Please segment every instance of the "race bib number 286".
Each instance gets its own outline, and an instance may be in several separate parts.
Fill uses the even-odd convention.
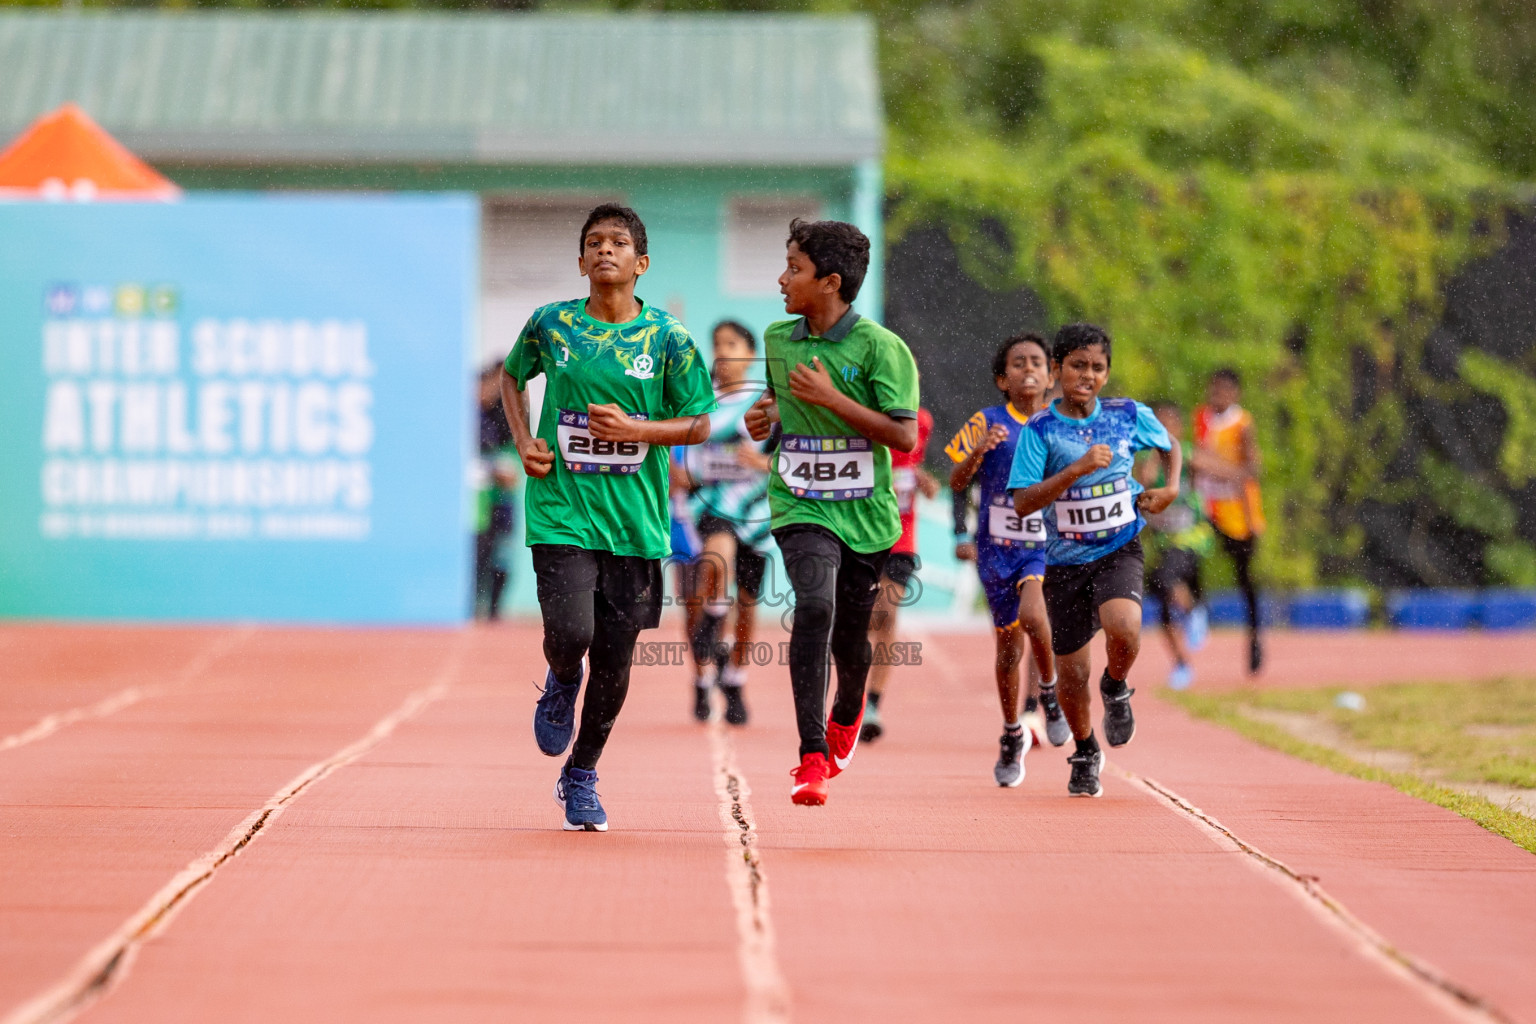
[[[851,500],[871,496],[874,485],[874,464],[872,442],[862,437],[786,435],[782,438],[776,470],[795,496],[819,500]]]
[[[588,431],[588,413],[561,409],[559,413],[557,432],[557,440],[562,459],[568,469],[574,472],[595,473],[630,474],[637,472],[645,461],[649,448],[646,442],[605,440],[594,436]],[[645,418],[632,414],[632,418]]]

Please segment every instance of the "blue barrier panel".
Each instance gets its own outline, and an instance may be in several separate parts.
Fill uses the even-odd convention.
[[[1394,591],[1387,598],[1388,618],[1392,625],[1400,629],[1413,630],[1466,629],[1476,624],[1479,605],[1478,599],[1472,591],[1455,589]]]
[[[1345,589],[1309,591],[1297,594],[1291,598],[1288,611],[1291,627],[1301,629],[1352,629],[1364,627],[1369,621],[1370,604],[1368,594],[1362,590],[1349,588]]]
[[[471,442],[469,396],[478,267],[478,211],[470,196],[344,197],[220,196],[174,203],[0,204],[0,494],[0,615],[29,617],[364,622],[453,622],[466,616],[470,549],[466,473]]]
[[[1479,618],[1484,628],[1491,630],[1507,630],[1536,628],[1536,591],[1508,591],[1490,590],[1482,592],[1480,599]]]
[[[1239,591],[1224,591],[1207,596],[1207,603],[1210,625],[1223,627],[1238,626],[1247,627],[1246,605]],[[1281,611],[1274,599],[1261,593],[1259,599],[1260,623],[1269,627],[1282,619]]]

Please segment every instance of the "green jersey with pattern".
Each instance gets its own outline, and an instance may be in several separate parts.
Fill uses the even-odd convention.
[[[715,407],[710,376],[691,336],[675,318],[642,302],[640,315],[626,324],[607,324],[587,316],[585,298],[545,305],[534,312],[505,360],[505,370],[521,388],[541,373],[547,380],[537,432],[556,456],[552,472],[542,479],[529,477],[525,488],[527,544],[564,544],[623,555],[662,558],[670,554],[667,447],[636,442],[603,441],[588,432],[588,404],[615,404],[634,418],[660,420],[707,414]]]
[[[837,389],[860,404],[899,419],[916,419],[919,405],[918,373],[912,355],[900,336],[850,310],[822,337],[810,335],[805,318],[775,323],[764,332],[764,347],[769,380],[776,396],[783,433],[768,490],[774,529],[801,523],[824,526],[856,552],[867,553],[892,548],[901,533],[899,510],[892,484],[890,449],[860,435],[830,410],[798,401],[791,393],[788,377],[797,365],[809,365],[818,356]]]

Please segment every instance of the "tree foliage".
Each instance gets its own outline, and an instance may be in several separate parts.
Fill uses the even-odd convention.
[[[1497,241],[1497,207],[1511,196],[1504,176],[1468,144],[1447,139],[1414,122],[1402,97],[1320,87],[1289,87],[1160,29],[1152,15],[1138,28],[1073,20],[1086,6],[1061,4],[1054,24],[1005,4],[920,16],[893,42],[905,59],[886,69],[893,128],[888,182],[898,199],[892,231],[932,221],[948,224],[975,276],[1001,286],[1026,283],[1040,291],[1057,320],[1089,318],[1106,324],[1120,341],[1114,386],[1125,393],[1197,402],[1212,368],[1236,366],[1249,384],[1244,400],[1259,422],[1273,532],[1267,558],[1270,577],[1299,584],[1349,571],[1363,539],[1354,509],[1363,500],[1420,500],[1429,477],[1393,480],[1391,470],[1404,430],[1404,389],[1431,392],[1438,384],[1417,371],[1422,340],[1437,322],[1443,282],[1467,257]],[[1002,225],[1010,244],[998,246],[988,225]],[[1000,63],[1016,70],[999,79]]]

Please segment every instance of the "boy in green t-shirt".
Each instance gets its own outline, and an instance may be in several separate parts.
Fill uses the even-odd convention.
[[[799,318],[772,324],[765,333],[765,356],[772,392],[749,411],[746,423],[753,439],[765,440],[777,423],[782,434],[768,492],[773,530],[797,601],[788,651],[802,762],[793,772],[792,801],[803,806],[825,804],[828,780],[847,767],[859,737],[871,652],[867,631],[884,564],[902,529],[892,479],[890,450],[911,451],[918,441],[918,377],[912,355],[900,337],[851,310],[868,267],[870,242],[856,227],[839,221],[791,223],[786,268],[779,281],[787,312]],[[837,687],[828,721],[826,705],[829,648],[837,669]]]
[[[544,627],[543,649],[549,668],[532,723],[539,748],[551,757],[565,753],[575,731],[574,708],[586,661],[591,668],[578,736],[555,788],[566,830],[607,831],[607,819],[596,792],[596,764],[625,698],[637,633],[659,624],[662,593],[660,560],[669,554],[668,446],[703,442],[715,402],[708,370],[683,325],[635,297],[636,280],[649,268],[645,227],[630,208],[605,203],[591,211],[581,232],[579,270],[589,281],[590,297],[545,305],[533,313],[506,359],[500,385],[514,442],[526,473],[526,539],[531,548]],[[530,379],[542,373],[547,377],[537,437],[531,433],[524,391]]]

